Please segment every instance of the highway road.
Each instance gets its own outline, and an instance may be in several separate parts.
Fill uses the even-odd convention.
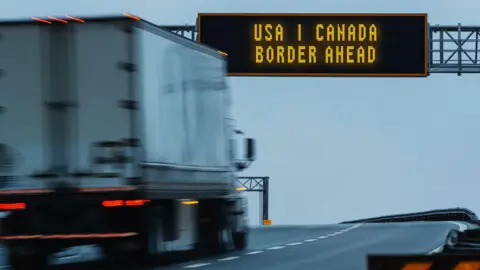
[[[270,228],[260,229],[252,234],[253,238],[258,233],[258,239],[253,239],[249,250],[241,253],[235,253],[220,257],[207,260],[185,263],[178,265],[162,268],[166,270],[192,269],[203,270],[252,270],[256,269],[269,270],[306,270],[317,269],[340,270],[359,270],[366,269],[366,255],[371,254],[396,254],[429,253],[436,251],[445,242],[445,237],[450,229],[466,229],[467,225],[460,223],[440,222],[430,223],[417,223],[337,225],[312,227]]]
[[[433,252],[444,243],[445,237],[450,229],[458,229],[463,230],[467,228],[467,224],[456,222],[421,222],[419,223],[362,224],[345,224],[313,226],[277,226],[252,229],[249,249],[243,252],[234,252],[215,257],[166,266],[162,266],[143,268],[138,267],[132,270],[185,270],[189,269],[202,270],[253,270],[257,269],[268,270],[304,270],[317,269],[340,270],[359,270],[366,269],[366,254],[397,254],[428,253]],[[69,258],[65,258],[60,261],[66,263],[98,257],[96,250],[83,250]],[[74,268],[83,269],[92,269],[91,265],[82,267],[81,263]],[[3,264],[0,268],[6,270],[10,267]]]

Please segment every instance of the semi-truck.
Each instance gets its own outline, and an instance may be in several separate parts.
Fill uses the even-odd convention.
[[[237,185],[236,174],[245,169],[256,159],[255,139],[235,137],[239,132],[231,124],[231,95],[226,79],[227,54],[170,32],[161,27],[129,14],[86,18],[67,15],[60,17],[50,16],[0,22],[0,166],[1,180],[10,181],[0,189],[0,211],[4,213],[0,230],[0,239],[7,249],[8,260],[13,269],[39,269],[49,264],[51,255],[73,246],[98,245],[108,260],[117,261],[140,262],[159,254],[176,250],[221,251],[246,248],[248,237],[247,202]],[[234,146],[240,141],[245,150],[240,158]]]

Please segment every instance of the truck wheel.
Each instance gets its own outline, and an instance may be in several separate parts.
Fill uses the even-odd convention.
[[[227,243],[224,242],[223,238],[224,234],[223,233],[224,231],[218,228],[217,224],[202,224],[203,228],[200,230],[199,235],[200,238],[198,243],[195,246],[195,250],[199,253],[203,255],[221,254],[227,251]]]
[[[240,232],[236,233],[233,233],[232,237],[235,250],[245,250],[248,244],[248,234],[245,232]]]

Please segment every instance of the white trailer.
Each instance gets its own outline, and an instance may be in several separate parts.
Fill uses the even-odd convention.
[[[221,250],[245,248],[248,234],[246,202],[235,186],[236,172],[241,169],[233,154],[234,131],[228,122],[231,102],[226,81],[226,57],[221,52],[189,40],[133,16],[123,16],[104,18],[79,18],[68,16],[64,18],[49,18],[19,21],[0,22],[0,178],[12,182],[0,191],[0,210],[8,213],[2,224],[0,238],[8,245],[10,262],[14,269],[32,269],[47,264],[49,255],[75,245],[96,244],[101,246],[107,258],[135,260],[175,249]],[[246,161],[254,161],[254,139],[247,138]]]

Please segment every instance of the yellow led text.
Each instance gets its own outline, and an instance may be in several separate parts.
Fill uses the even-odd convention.
[[[253,24],[254,59],[256,64],[315,64],[319,63],[330,64],[373,64],[377,59],[377,48],[375,46],[379,39],[379,26],[375,24],[315,24],[313,30],[311,26],[307,32],[305,25],[298,24],[292,29],[287,29],[285,25],[279,23],[275,24]],[[293,30],[295,33],[288,32]]]

